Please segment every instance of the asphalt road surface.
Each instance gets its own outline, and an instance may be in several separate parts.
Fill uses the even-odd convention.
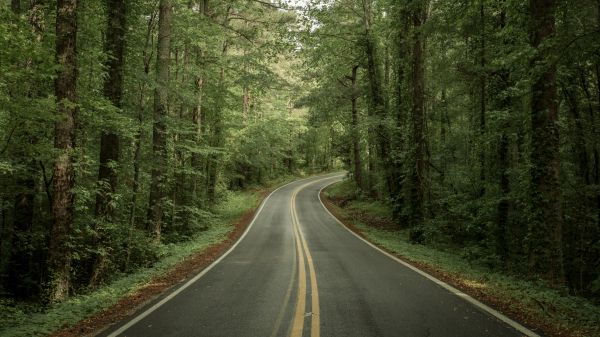
[[[486,337],[538,336],[532,332],[469,297],[376,249],[341,226],[322,205],[318,196],[320,190],[325,186],[342,179],[344,175],[338,173],[300,180],[282,187],[271,194],[263,203],[249,229],[233,249],[200,274],[178,289],[158,299],[125,321],[121,322],[104,332],[103,336],[136,336],[141,337],[162,336],[218,336],[231,337],[246,336],[267,337],[282,336],[301,337],[399,336]]]

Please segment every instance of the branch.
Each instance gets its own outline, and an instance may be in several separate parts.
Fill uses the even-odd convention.
[[[276,9],[289,10],[289,8],[285,7],[279,6],[270,2],[258,0],[251,0],[253,1],[260,4],[265,6],[268,7]]]
[[[327,37],[335,38],[343,40],[349,42],[354,43],[358,42],[355,40],[353,40],[344,36],[334,34],[330,34],[316,31],[315,35],[319,35]]]

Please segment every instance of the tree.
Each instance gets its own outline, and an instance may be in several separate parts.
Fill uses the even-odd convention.
[[[123,70],[126,24],[126,4],[124,0],[110,0],[107,4],[107,15],[108,13],[106,40],[104,49],[108,57],[106,64],[108,75],[103,83],[104,95],[116,109],[122,109],[123,83]],[[101,131],[98,179],[99,191],[96,197],[95,214],[100,222],[107,220],[111,221],[114,208],[111,204],[112,196],[116,191],[118,184],[118,177],[117,168],[120,152],[119,136],[113,131]],[[90,283],[93,288],[97,284],[104,271],[106,260],[106,252],[100,252],[95,260]],[[95,231],[102,232],[102,227],[97,225]],[[98,232],[99,242],[103,241],[102,234]]]
[[[77,95],[76,91],[77,73],[77,54],[76,50],[77,34],[77,0],[57,0],[56,29],[56,61],[59,66],[55,83],[55,92],[57,103],[54,145],[58,153],[54,163],[53,176],[53,194],[52,205],[53,223],[50,235],[49,256],[49,264],[51,276],[49,299],[53,302],[64,300],[69,295],[71,264],[71,253],[68,242],[73,222],[73,210],[74,198],[73,189],[75,182],[73,163],[73,153],[75,149],[75,132],[77,117]]]
[[[152,149],[156,162],[153,164],[148,213],[148,224],[147,229],[153,236],[156,243],[160,242],[161,234],[161,227],[163,223],[166,192],[165,193],[166,183],[167,148],[166,119],[168,106],[169,86],[169,77],[172,19],[172,4],[170,0],[161,0],[159,4],[159,13],[157,55],[156,74],[157,86],[154,91],[154,116]]]
[[[556,3],[552,0],[530,0],[531,28],[531,46],[536,49],[536,55],[532,62],[532,68],[534,73],[531,103],[532,124],[531,181],[531,204],[533,215],[529,231],[529,261],[532,272],[537,273],[551,281],[558,284],[563,282],[564,273],[562,261],[562,213],[560,183],[560,152],[556,79],[556,66],[554,62],[552,51],[548,44],[555,33],[555,18],[554,14]]]
[[[424,65],[423,42],[423,35],[421,31],[425,14],[425,6],[424,1],[419,0],[411,2],[412,8],[411,16],[413,32],[413,37],[411,75],[411,84],[412,88],[411,99],[412,138],[413,146],[411,175],[412,225],[418,225],[422,223],[425,215],[425,197],[427,161],[427,142],[425,130],[424,93]]]

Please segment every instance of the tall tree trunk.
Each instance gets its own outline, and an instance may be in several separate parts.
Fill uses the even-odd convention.
[[[130,233],[129,237],[130,239],[134,228],[137,205],[137,200],[140,184],[139,178],[140,174],[141,154],[141,143],[145,110],[144,99],[146,95],[147,86],[147,82],[140,79],[138,87],[138,117],[138,128],[134,140],[134,152],[133,167],[134,171],[131,201],[130,220]],[[156,20],[156,14],[152,13],[148,21],[143,52],[143,63],[145,76],[147,78],[150,72],[150,65],[152,56],[153,44],[153,31]],[[124,268],[127,269],[128,262]]]
[[[212,121],[213,130],[211,146],[215,148],[219,148],[223,146],[223,111],[225,107],[226,94],[225,73],[225,68],[222,64],[220,68],[218,87],[219,88]],[[214,203],[216,199],[216,188],[218,180],[218,175],[220,166],[219,161],[222,155],[216,154],[211,154],[208,159],[207,168],[207,198],[210,203]],[[228,6],[223,24],[225,27],[229,26],[231,6]],[[227,55],[229,43],[226,39],[223,44],[221,56],[224,59]]]
[[[126,0],[108,0],[107,5],[108,23],[107,28],[106,41],[104,49],[108,57],[106,64],[108,75],[105,80],[104,85],[104,95],[115,107],[120,109],[122,105],[123,83],[123,64],[126,26]],[[113,211],[109,205],[111,201],[111,194],[114,193],[117,185],[117,172],[115,166],[119,160],[119,136],[112,131],[103,131],[101,135],[100,148],[100,163],[98,175],[98,180],[101,185],[100,191],[97,196],[96,201],[96,216],[101,217],[110,217]]]
[[[382,84],[382,77],[379,63],[377,57],[377,46],[372,28],[373,15],[372,10],[373,0],[363,0],[363,5],[364,25],[366,42],[367,69],[370,91],[370,103],[369,114],[375,121],[371,123],[372,127],[369,133],[373,136],[374,150],[376,168],[382,172],[385,184],[382,189],[376,190],[377,193],[389,194],[389,188],[391,184],[389,170],[390,166],[389,157],[389,142],[387,134],[386,120],[386,104]],[[374,185],[370,182],[370,189],[373,190]]]
[[[421,29],[423,23],[424,13],[424,7],[423,2],[419,1],[414,4],[412,13],[413,33],[412,68],[411,78],[412,92],[412,106],[411,110],[412,124],[413,152],[412,156],[413,158],[411,196],[412,206],[412,225],[418,225],[422,223],[424,218],[424,204],[426,177],[426,162],[427,144],[425,132],[424,99],[424,70],[423,39]]]
[[[68,242],[73,222],[74,186],[74,172],[72,156],[75,146],[75,134],[77,111],[76,83],[77,79],[76,45],[77,23],[77,0],[57,0],[56,27],[56,61],[59,66],[55,83],[55,94],[57,102],[55,129],[55,141],[54,146],[58,153],[53,170],[53,197],[52,202],[53,224],[51,230],[49,249],[49,267],[51,275],[49,294],[49,301],[54,302],[61,301],[68,297],[70,285],[71,253]]]
[[[486,87],[487,83],[486,72],[486,51],[485,38],[486,40],[485,31],[485,13],[484,0],[480,0],[480,28],[481,32],[480,39],[480,76],[479,80],[480,84],[480,100],[479,123],[480,151],[479,155],[480,175],[480,185],[479,196],[482,197],[485,195],[486,173],[486,149],[484,145],[485,144],[486,122]]]
[[[107,5],[107,26],[106,41],[104,49],[108,57],[106,64],[108,74],[104,83],[104,96],[119,110],[122,106],[123,82],[123,66],[126,23],[126,0],[108,0]],[[120,144],[118,135],[113,131],[102,131],[100,142],[100,152],[98,178],[99,191],[96,197],[95,215],[98,221],[112,220],[113,209],[111,205],[112,197],[116,190],[118,181],[116,166],[119,161]],[[99,253],[95,259],[91,278],[89,284],[92,288],[96,287],[102,276],[106,265],[106,253]],[[99,245],[103,245],[102,224],[96,224],[97,240]]]
[[[359,66],[354,66],[352,70],[352,74],[350,78],[351,82],[351,94],[352,132],[353,136],[352,140],[353,144],[353,152],[354,174],[354,179],[357,185],[361,189],[363,189],[362,168],[361,156],[360,151],[360,135],[358,117],[357,103],[358,95],[356,84],[357,80],[357,73]]]
[[[204,76],[200,74],[195,79],[195,91],[196,103],[192,111],[192,121],[195,126],[196,130],[195,144],[199,146],[202,140],[203,114],[202,103],[203,105]],[[191,165],[194,170],[193,181],[193,189],[192,194],[195,200],[198,198],[198,192],[199,176],[203,167],[200,153],[192,152]],[[203,52],[200,48],[196,47],[195,50],[196,67],[201,67],[202,65]],[[208,9],[208,0],[200,0],[199,12],[200,16],[204,16]]]
[[[565,241],[572,244],[565,244],[565,260],[569,262],[565,266],[565,278],[570,288],[582,291],[584,290],[583,276],[586,268],[585,253],[582,247],[588,247],[593,246],[594,242],[593,228],[590,228],[586,218],[595,207],[595,197],[591,197],[585,191],[590,189],[591,182],[586,137],[586,131],[582,122],[582,117],[580,107],[579,98],[576,90],[571,90],[573,78],[570,78],[561,90],[565,98],[572,121],[571,133],[573,140],[571,145],[576,167],[577,186],[583,192],[579,195],[583,197],[578,199],[578,207],[583,214],[575,220],[573,224],[563,229],[563,236]],[[593,115],[590,110],[590,120],[593,121]]]
[[[405,124],[407,121],[407,112],[405,100],[406,76],[406,66],[408,63],[408,57],[411,46],[408,37],[410,30],[410,14],[405,5],[397,4],[396,20],[399,24],[396,39],[397,46],[396,63],[396,70],[395,93],[396,98],[395,115],[395,131],[391,133],[392,139],[392,150],[390,154],[392,158],[391,173],[392,180],[390,188],[390,195],[393,201],[393,217],[399,228],[409,223],[402,216],[406,201],[404,186],[404,181],[406,177],[405,166],[401,155],[406,145],[402,133],[405,128]]]
[[[500,198],[497,207],[497,220],[495,237],[496,245],[496,253],[503,261],[507,262],[510,253],[508,237],[509,227],[510,193],[511,192],[509,171],[510,167],[508,129],[510,125],[509,118],[505,118],[501,125],[500,136],[500,141],[498,147],[498,154],[500,178],[499,180]],[[496,106],[497,110],[503,110],[510,114],[511,108],[511,99],[507,95],[510,85],[510,71],[506,67],[502,67],[499,72],[497,81],[496,90],[491,96],[496,97],[497,101]],[[506,11],[502,7],[500,15],[500,20],[495,29],[504,30],[506,26]],[[508,47],[508,40],[503,40],[503,46]],[[504,6],[501,2],[500,6]]]
[[[161,236],[161,229],[164,218],[164,207],[166,192],[167,136],[166,123],[168,104],[168,93],[170,58],[172,19],[172,4],[171,0],[160,0],[159,8],[158,38],[156,71],[157,81],[157,85],[154,91],[154,100],[153,149],[154,162],[152,171],[148,215],[148,220],[147,229],[153,237],[155,242],[160,242]]]
[[[448,104],[446,90],[444,87],[441,94],[441,101],[442,106],[440,116],[440,138],[442,154],[441,154],[440,177],[440,185],[443,189],[445,185],[447,166],[447,157],[446,153],[447,149],[447,140],[448,108]]]
[[[560,184],[560,152],[556,79],[556,66],[551,58],[551,49],[544,45],[555,33],[555,18],[554,13],[556,4],[555,0],[530,0],[531,29],[531,45],[538,51],[531,65],[540,75],[533,81],[531,106],[532,122],[531,181],[531,204],[534,215],[529,227],[529,264],[531,272],[541,276],[553,283],[561,285],[564,281],[564,275],[562,253],[562,214]]]

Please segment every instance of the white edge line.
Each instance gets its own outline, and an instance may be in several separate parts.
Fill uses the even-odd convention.
[[[321,192],[327,187],[340,181],[334,181],[323,186],[318,193],[318,198],[321,204],[326,211],[336,222],[353,235],[376,250],[397,262],[423,276],[457,296],[463,299],[488,313],[520,332],[529,337],[541,337],[539,335],[524,326],[513,320],[496,310],[480,302],[469,295],[442,281],[408,263],[385,251],[365,239],[350,229],[345,225],[334,215],[327,208],[321,199]]]
[[[213,268],[235,249],[238,245],[245,237],[255,222],[267,202],[274,193],[283,188],[294,183],[314,178],[320,176],[312,176],[309,177],[293,181],[283,185],[272,191],[262,202],[259,208],[256,212],[251,222],[242,235],[229,250],[222,255],[220,257],[183,285],[155,304],[140,314],[129,321],[118,329],[111,333],[106,337],[114,337],[118,336],[143,319],[164,304],[176,296],[191,285],[197,281]]]

